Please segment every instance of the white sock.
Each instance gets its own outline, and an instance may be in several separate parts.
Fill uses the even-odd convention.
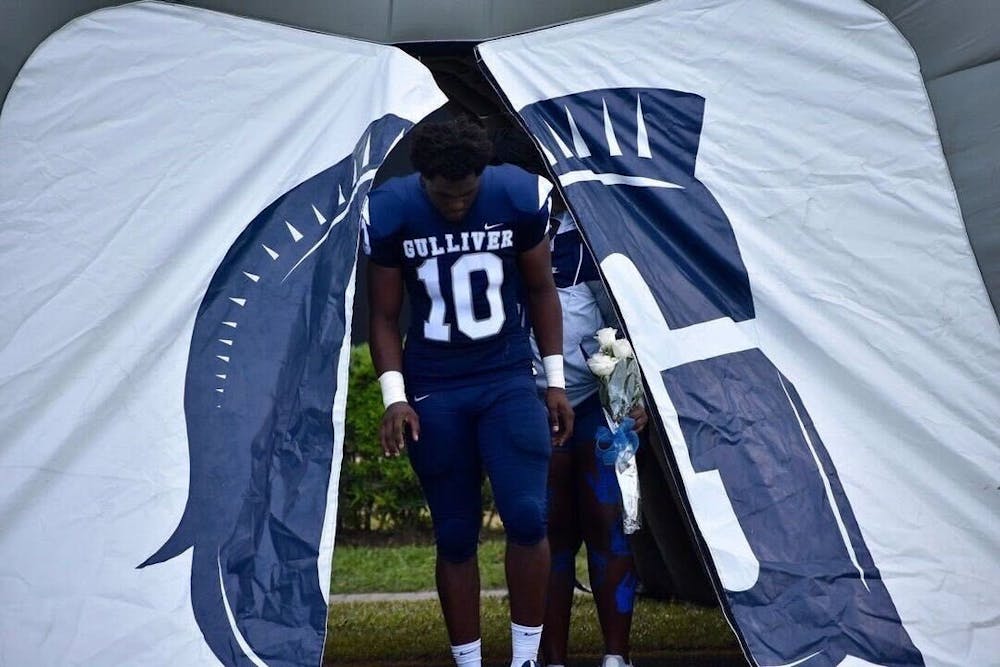
[[[482,643],[480,638],[472,642],[460,645],[455,645],[451,646],[452,655],[458,667],[481,667],[482,663],[482,654],[481,649]]]
[[[512,622],[511,625],[512,647],[512,657],[511,667],[521,667],[525,661],[532,660],[536,660],[539,648],[543,626],[532,627],[520,625]]]

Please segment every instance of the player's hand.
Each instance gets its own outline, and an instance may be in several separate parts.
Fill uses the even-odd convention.
[[[562,446],[573,433],[574,413],[564,389],[552,387],[546,391],[546,401],[553,446]]]
[[[383,451],[386,456],[399,456],[405,448],[406,440],[406,428],[414,441],[419,440],[420,425],[418,416],[408,402],[400,401],[388,406],[383,415],[380,427],[380,438]]]
[[[645,409],[642,405],[638,405],[630,411],[628,416],[635,420],[634,431],[637,433],[642,431],[648,423],[648,415]]]

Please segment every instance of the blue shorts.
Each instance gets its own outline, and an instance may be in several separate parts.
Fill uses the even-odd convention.
[[[546,408],[539,399],[532,376],[525,374],[477,385],[413,396],[409,398],[420,419],[420,441],[409,443],[408,450],[411,464],[419,479],[430,509],[439,555],[451,562],[463,562],[476,553],[482,516],[481,493],[483,468],[490,479],[497,508],[509,540],[524,545],[536,544],[546,536],[546,487],[551,446]]]

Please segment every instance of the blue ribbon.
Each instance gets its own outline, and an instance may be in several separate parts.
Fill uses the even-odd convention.
[[[614,432],[606,426],[599,426],[596,433],[595,451],[598,458],[603,465],[614,465],[621,453],[626,451],[634,455],[639,446],[638,436],[634,429],[635,420],[627,416]]]

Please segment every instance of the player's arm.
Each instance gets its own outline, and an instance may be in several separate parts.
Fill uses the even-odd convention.
[[[380,427],[380,438],[384,453],[388,456],[398,456],[405,445],[405,431],[408,426],[414,440],[419,439],[419,418],[407,401],[402,376],[402,342],[399,330],[399,320],[402,304],[403,287],[402,270],[398,267],[381,266],[373,261],[368,261],[369,324],[370,349],[374,366],[378,376],[386,409]]]
[[[562,314],[560,302],[552,276],[550,251],[547,237],[543,237],[535,246],[519,255],[519,268],[525,295],[525,302],[549,383],[546,398],[554,444],[560,446],[573,433],[573,412],[567,399],[562,371]]]

